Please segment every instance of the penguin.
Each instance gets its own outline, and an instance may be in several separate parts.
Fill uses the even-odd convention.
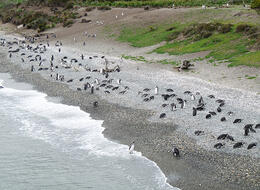
[[[206,117],[206,119],[210,119],[211,118],[211,114],[207,114]]]
[[[117,84],[121,84],[121,79],[118,79],[117,82]]]
[[[31,67],[31,72],[33,72],[35,70],[33,64]]]
[[[214,145],[214,148],[218,149],[222,148],[225,144],[226,143],[218,143]]]
[[[132,154],[133,154],[134,149],[135,145],[134,143],[136,142],[134,140],[129,146],[129,153]]]
[[[165,118],[167,116],[165,115],[167,114],[163,113],[161,114],[160,114],[159,118]]]
[[[186,102],[185,104],[186,100],[183,100],[181,103],[181,108],[184,109],[186,104]]]
[[[59,80],[59,74],[57,72],[56,76],[56,80]]]
[[[88,86],[89,88],[89,83],[85,83],[87,84],[84,84],[84,90],[87,90]]]
[[[95,85],[91,84],[91,94],[95,93],[94,92],[94,86]]]
[[[242,119],[235,119],[233,123],[235,124],[236,123],[241,123]]]
[[[234,144],[233,147],[234,149],[239,148],[241,148],[242,147],[244,143],[242,142],[238,142]]]
[[[179,148],[174,147],[172,150],[173,156],[176,157],[180,157],[180,153],[178,149]]]
[[[155,94],[157,95],[159,91],[159,89],[157,85],[155,88]]]
[[[177,104],[173,103],[169,105],[171,105],[171,111],[176,111],[176,105]]]
[[[195,135],[200,136],[200,135],[204,135],[204,131],[203,131],[198,130],[194,132]]]
[[[193,116],[196,116],[197,114],[197,109],[193,107]]]
[[[195,97],[192,93],[191,95],[191,100],[194,101],[195,99]]]
[[[100,84],[98,79],[96,78],[95,77],[95,82],[98,86]]]
[[[247,148],[248,150],[251,149],[257,145],[257,143],[250,143]]]
[[[202,95],[199,100],[199,104],[203,104],[204,102]]]
[[[96,101],[94,102],[93,103],[93,107],[97,107],[98,106],[98,102]]]

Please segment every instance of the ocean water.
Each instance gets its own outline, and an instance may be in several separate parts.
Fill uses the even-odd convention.
[[[127,146],[112,142],[103,137],[102,132],[102,121],[98,120],[93,120],[88,113],[81,111],[78,107],[61,104],[57,98],[50,98],[46,94],[33,90],[31,86],[23,83],[18,83],[11,79],[10,75],[6,74],[0,74],[0,80],[3,80],[4,89],[0,89],[0,148],[0,190],[78,190],[84,189],[105,190],[169,190],[177,190],[178,188],[173,187],[166,183],[166,178],[156,164],[144,157],[138,151],[130,155]]]

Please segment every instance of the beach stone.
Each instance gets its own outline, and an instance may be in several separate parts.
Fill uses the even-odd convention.
[[[149,10],[151,8],[149,6],[145,6],[144,9],[145,10]]]
[[[88,16],[88,13],[85,13],[84,16]]]

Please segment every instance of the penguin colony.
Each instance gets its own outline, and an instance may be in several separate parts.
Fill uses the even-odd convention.
[[[76,87],[76,90],[95,95],[96,92],[102,93],[102,92],[108,95],[113,93],[122,96],[132,90],[129,86],[124,85],[124,79],[117,78],[113,78],[113,73],[121,72],[121,69],[118,65],[112,69],[104,68],[94,68],[87,64],[88,61],[95,60],[107,65],[108,60],[103,56],[93,56],[89,57],[85,55],[81,54],[77,57],[70,58],[66,56],[61,55],[63,43],[57,40],[54,46],[60,56],[51,55],[49,58],[46,53],[51,46],[47,40],[51,38],[56,38],[56,34],[46,34],[46,40],[38,41],[43,38],[39,36],[26,36],[24,41],[14,38],[13,40],[1,38],[0,41],[0,46],[4,47],[8,49],[8,55],[9,59],[20,58],[21,63],[29,66],[31,72],[47,72],[51,80],[67,83],[72,83],[76,81],[80,82],[82,84]],[[208,120],[219,117],[219,125],[231,120],[233,125],[244,125],[243,130],[243,136],[246,137],[260,132],[260,123],[246,123],[246,118],[236,118],[235,115],[237,114],[227,108],[225,100],[217,98],[214,94],[207,95],[207,100],[198,92],[184,91],[183,94],[176,94],[172,88],[165,88],[155,85],[154,87],[139,89],[137,91],[136,98],[139,98],[144,103],[148,104],[156,99],[160,99],[161,103],[160,111],[168,109],[172,112],[180,112],[189,105],[189,110],[192,104],[191,114],[186,117],[198,117]],[[230,134],[224,133],[218,135],[216,139],[218,141],[212,146],[216,149],[224,148],[226,144],[231,143],[234,149],[245,148],[249,150],[255,148],[259,144],[256,142],[246,143],[242,141],[238,141]],[[84,71],[84,74],[80,78],[75,78],[61,74],[59,71],[64,69],[73,72]],[[201,130],[194,130],[194,136],[201,136],[205,134],[205,131]],[[175,146],[172,151],[174,156],[179,156],[180,154],[178,149]],[[159,119],[167,118],[167,114],[163,112],[158,115]],[[215,108],[207,107],[207,101],[214,102]],[[92,107],[97,107],[99,106],[98,102],[94,102]],[[98,74],[99,77],[93,77],[92,73]],[[219,116],[221,112],[221,118]],[[84,41],[84,46],[86,45]]]

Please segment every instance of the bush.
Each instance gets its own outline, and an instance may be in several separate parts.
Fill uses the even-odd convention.
[[[260,9],[260,0],[253,0],[251,4],[251,8],[256,9]]]
[[[74,5],[73,1],[68,1],[66,4],[64,9],[72,9]]]
[[[58,6],[65,7],[65,5],[71,0],[48,0],[47,5],[50,6]]]
[[[257,32],[257,28],[253,26],[251,26],[247,24],[241,24],[237,26],[236,31],[238,33],[244,33],[248,35],[251,35]]]
[[[178,39],[178,37],[180,33],[179,31],[176,31],[172,33],[168,36],[167,35],[167,39],[165,40],[170,41],[175,40],[177,37]]]

